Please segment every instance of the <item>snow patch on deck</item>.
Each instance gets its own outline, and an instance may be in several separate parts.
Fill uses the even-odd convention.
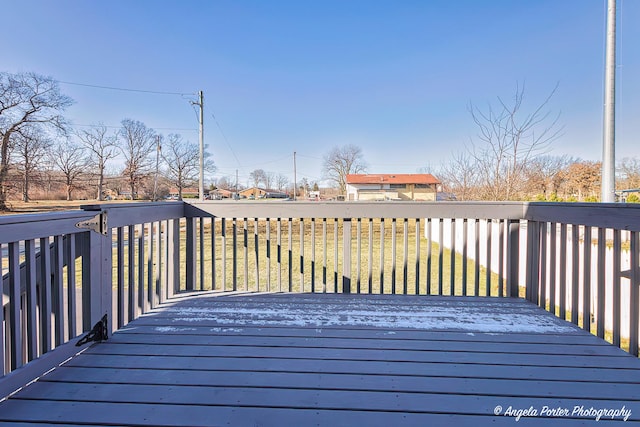
[[[539,310],[509,310],[502,312],[488,312],[484,307],[455,304],[448,306],[400,306],[370,307],[354,304],[271,304],[267,305],[237,302],[233,304],[216,304],[204,307],[174,307],[166,310],[173,313],[173,322],[215,322],[219,324],[262,326],[287,326],[310,327],[342,326],[373,327],[391,329],[455,330],[488,333],[566,333],[576,330],[573,326]]]
[[[195,331],[196,329],[197,328],[181,327],[161,326],[159,327],[155,327],[154,330],[158,332],[176,332]]]

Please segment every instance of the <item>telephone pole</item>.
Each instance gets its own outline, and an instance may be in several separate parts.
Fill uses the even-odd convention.
[[[297,186],[296,167],[296,153],[294,150],[293,154],[293,158],[294,176],[294,183],[293,200],[296,201]]]
[[[199,91],[199,102],[198,104],[200,108],[199,123],[199,200],[202,201],[204,200],[204,122],[204,102],[203,91]]]

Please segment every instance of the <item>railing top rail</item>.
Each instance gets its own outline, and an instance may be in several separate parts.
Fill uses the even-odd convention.
[[[524,207],[524,219],[533,221],[562,223],[623,230],[640,231],[640,205],[636,204],[604,203],[555,203],[534,202],[530,203],[526,203]]]
[[[210,216],[232,218],[396,218],[424,218],[429,217],[440,218],[503,219],[522,219],[524,212],[524,204],[520,202],[343,202],[299,202],[273,201],[206,201],[185,203],[185,216],[190,217]]]
[[[59,235],[87,231],[77,228],[76,223],[90,219],[95,216],[95,212],[71,211],[62,211],[49,213],[11,215],[0,217],[0,243],[8,243],[23,240],[35,239],[44,237],[48,237],[55,234]]]

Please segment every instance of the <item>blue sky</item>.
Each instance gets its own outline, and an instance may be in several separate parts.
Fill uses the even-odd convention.
[[[67,82],[156,91],[205,94],[205,140],[218,168],[217,176],[233,176],[238,168],[241,182],[246,185],[250,171],[258,168],[293,176],[293,151],[297,151],[298,179],[321,180],[322,157],[333,147],[352,143],[362,148],[371,173],[414,173],[424,166],[435,170],[475,137],[476,131],[467,109],[470,101],[481,107],[499,97],[512,98],[517,84],[526,84],[525,103],[532,106],[542,101],[558,83],[558,91],[549,105],[551,112],[561,113],[562,137],[553,144],[550,154],[566,154],[589,160],[601,159],[605,16],[606,0],[335,1],[168,1],[0,0],[4,34],[0,39],[0,69],[8,72],[33,71]],[[66,114],[77,126],[102,122],[116,127],[124,117],[139,120],[163,133],[178,133],[197,143],[197,117],[189,101],[193,97],[117,91],[62,84],[62,90],[77,101]],[[617,158],[640,156],[640,0],[619,0]]]

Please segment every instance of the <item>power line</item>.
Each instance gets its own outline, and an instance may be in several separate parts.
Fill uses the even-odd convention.
[[[123,126],[103,125],[93,124],[75,124],[74,122],[73,126],[85,127],[98,128],[103,127],[111,129],[119,129]],[[199,129],[191,128],[166,128],[154,127],[150,127],[151,129],[158,130],[164,130],[187,131],[196,131]]]
[[[95,88],[109,90],[144,93],[166,95],[185,96],[196,95],[193,93],[170,92],[164,91],[156,91],[137,89],[123,88],[108,86],[98,85],[79,83],[64,81],[58,81],[59,83],[64,84],[78,86]]]
[[[239,167],[242,167],[242,164],[241,164],[239,159],[235,152],[232,148],[227,138],[218,121],[214,114],[211,112],[210,114],[219,130],[224,140],[235,159]]]

